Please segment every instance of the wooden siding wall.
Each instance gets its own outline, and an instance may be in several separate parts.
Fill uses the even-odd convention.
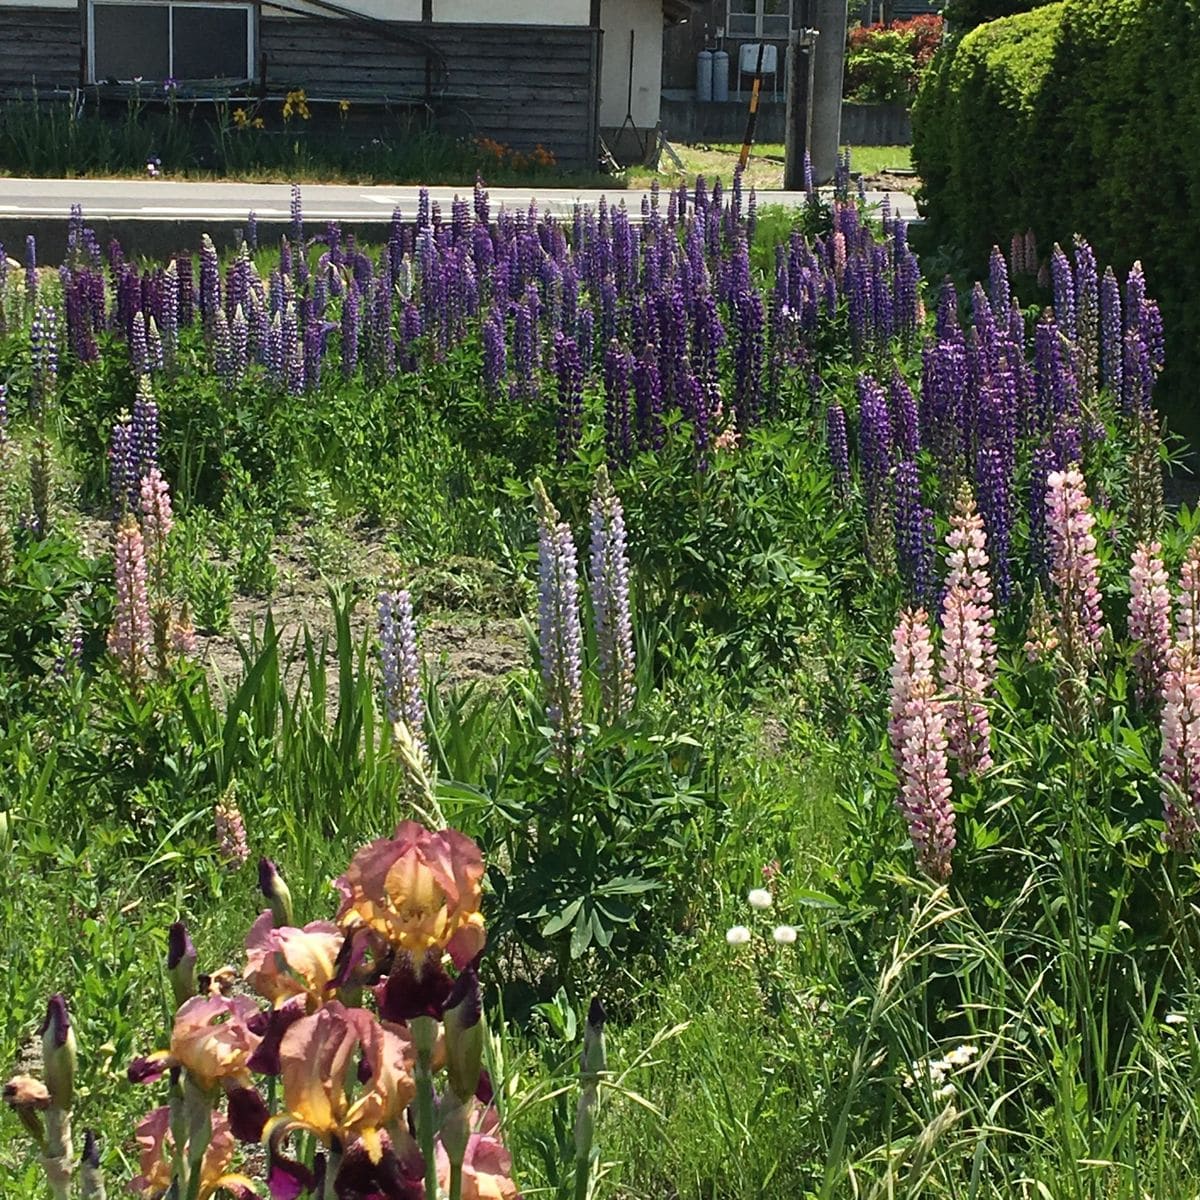
[[[445,73],[436,64],[431,71],[439,127],[489,137],[526,152],[541,144],[554,153],[560,166],[591,169],[596,163],[600,32],[586,27],[395,23],[396,30],[434,44],[447,61]],[[272,93],[301,86],[314,96],[339,97],[347,87],[399,100],[423,97],[426,85],[426,55],[417,47],[342,20],[292,18],[263,15],[258,49],[265,58],[267,86]]]
[[[1,6],[0,11],[0,96],[27,96],[33,93],[35,82],[39,92],[48,92],[58,88],[72,88],[80,82],[80,20],[77,10]]]

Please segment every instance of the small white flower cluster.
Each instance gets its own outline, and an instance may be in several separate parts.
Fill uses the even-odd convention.
[[[953,1096],[956,1090],[952,1077],[957,1069],[968,1066],[978,1052],[978,1048],[969,1042],[951,1049],[943,1058],[930,1058],[913,1062],[908,1070],[901,1070],[902,1083],[907,1088],[915,1087],[918,1081],[927,1081],[932,1088],[934,1099],[945,1100]]]
[[[773,899],[771,894],[766,888],[755,888],[748,893],[747,900],[751,908],[763,913],[773,907]],[[739,924],[729,928],[726,933],[726,941],[730,946],[737,947],[749,944],[753,936],[750,928]],[[788,946],[795,944],[798,934],[794,926],[780,924],[772,930],[772,938],[777,945]]]

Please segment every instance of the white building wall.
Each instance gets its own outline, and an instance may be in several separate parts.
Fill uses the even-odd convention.
[[[478,23],[586,26],[590,21],[590,0],[433,0],[433,18],[436,23]],[[334,0],[341,6],[372,17],[400,21],[420,21],[422,17],[422,0]],[[78,0],[0,0],[0,7],[78,9]],[[289,8],[304,8],[303,0],[289,0]],[[266,4],[264,10],[278,12]],[[655,6],[652,0],[648,7]]]
[[[600,113],[600,127],[609,129],[622,126],[628,109],[630,62],[630,32],[634,33],[632,115],[640,131],[655,128],[660,116],[663,43],[663,16],[661,0],[602,0],[601,17],[603,36]]]
[[[590,0],[432,0],[433,18],[435,23],[480,23],[583,26],[590,24]]]
[[[420,21],[422,13],[422,0],[332,0],[341,7],[352,10],[364,16],[397,21]],[[325,17],[336,19],[334,15],[313,5],[306,4],[303,0],[288,0],[288,9],[278,9],[264,2],[263,13],[269,16],[286,16],[295,15],[297,9]]]

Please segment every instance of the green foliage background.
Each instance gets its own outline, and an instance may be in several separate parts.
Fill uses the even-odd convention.
[[[966,252],[972,266],[980,266],[993,242],[1006,247],[1013,232],[1033,228],[1043,250],[1085,229],[1099,256],[1123,271],[1140,257],[1162,303],[1168,342],[1167,407],[1182,432],[1197,431],[1184,383],[1200,360],[1200,310],[1188,302],[1200,287],[1200,229],[1190,217],[1200,194],[1200,6],[1196,0],[1067,0],[980,26],[943,50],[927,75],[914,109],[914,161],[924,182],[923,200],[932,226]]]

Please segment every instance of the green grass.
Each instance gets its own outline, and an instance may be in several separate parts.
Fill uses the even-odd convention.
[[[630,168],[626,173],[630,186],[647,186],[652,179],[665,177],[673,183],[692,180],[699,173],[712,182],[719,178],[727,189],[731,184],[741,148],[737,142],[699,146],[674,147],[684,165],[681,170],[664,157],[657,174],[644,168]],[[785,151],[783,144],[761,143],[753,147],[744,178],[745,183],[763,192],[782,188]],[[873,146],[869,147],[850,147],[853,171],[867,176],[876,175],[890,168],[911,169],[911,146]]]

